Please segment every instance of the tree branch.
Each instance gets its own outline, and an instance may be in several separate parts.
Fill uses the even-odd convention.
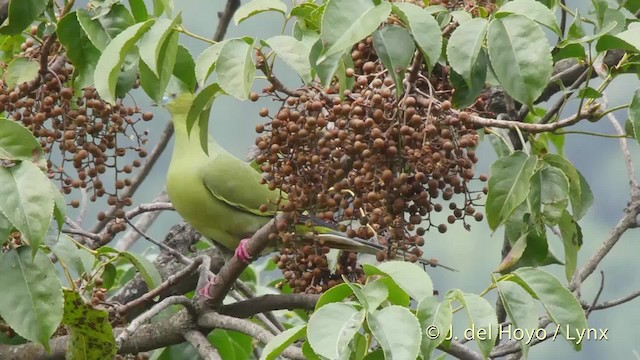
[[[219,20],[217,28],[213,37],[213,40],[217,42],[222,40],[225,36],[229,25],[232,18],[235,12],[240,6],[240,0],[228,0],[225,7],[224,11],[218,13],[218,18]]]
[[[202,359],[209,360],[223,360],[218,352],[210,343],[207,338],[204,334],[197,330],[188,330],[184,335],[185,339],[197,350]]]
[[[269,294],[239,302],[225,305],[220,309],[220,314],[231,316],[238,318],[247,318],[259,313],[271,311],[291,309],[313,310],[315,307],[320,295],[308,294]]]

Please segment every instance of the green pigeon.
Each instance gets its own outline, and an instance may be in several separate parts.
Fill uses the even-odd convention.
[[[276,203],[280,195],[278,190],[269,190],[267,186],[260,183],[261,174],[248,163],[235,157],[229,153],[210,137],[208,139],[208,155],[202,148],[200,140],[201,134],[197,122],[188,135],[186,122],[188,113],[193,103],[194,94],[181,94],[165,106],[171,114],[175,133],[174,148],[167,176],[167,193],[175,209],[190,225],[207,238],[229,250],[235,250],[235,255],[242,261],[249,262],[251,258],[245,248],[245,244],[251,236],[273,218],[276,213]],[[387,247],[364,240],[351,238],[327,226],[314,225],[313,229],[328,247],[363,253],[375,254]],[[267,211],[263,212],[259,209],[262,204],[267,204]],[[420,259],[424,263],[436,265],[433,261]],[[311,231],[304,225],[300,225],[301,231]]]

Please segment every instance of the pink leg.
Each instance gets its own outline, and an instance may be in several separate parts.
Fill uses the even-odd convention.
[[[218,277],[214,275],[210,275],[209,279],[208,280],[205,285],[198,289],[197,288],[197,292],[198,296],[208,299],[210,298],[209,293],[211,288],[216,285],[219,281]]]
[[[250,239],[246,238],[248,239],[242,239],[237,247],[235,251],[235,256],[240,260],[245,263],[249,264],[252,260],[252,256],[248,253],[246,247],[247,244]]]

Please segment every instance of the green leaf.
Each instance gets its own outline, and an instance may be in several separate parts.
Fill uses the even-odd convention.
[[[175,62],[175,50],[173,54],[163,54],[162,49],[171,34],[176,33],[174,27],[182,22],[181,13],[172,20],[166,19],[159,19],[150,27],[148,31],[143,34],[140,39],[139,48],[140,57],[146,64],[156,77],[160,78],[160,73],[166,56],[174,57]],[[170,75],[173,69],[171,69]]]
[[[452,69],[463,78],[466,84],[470,86],[475,83],[474,79],[478,74],[486,76],[486,61],[483,61],[484,51],[482,48],[487,28],[487,20],[480,18],[476,18],[462,24],[452,33],[447,45],[447,58]],[[484,83],[484,77],[481,82]]]
[[[20,123],[0,117],[0,132],[3,136],[0,137],[0,159],[12,161],[32,161],[37,163],[42,166],[47,166],[44,162],[44,153],[40,144],[30,131]]]
[[[473,294],[463,293],[459,290],[451,290],[446,294],[446,298],[455,299],[461,303],[465,310],[468,321],[468,328],[473,330],[472,335],[485,358],[487,357],[494,345],[497,338],[496,336],[487,336],[490,334],[498,334],[498,324],[495,311],[488,301],[477,295]]]
[[[74,88],[78,90],[93,84],[93,78],[96,65],[100,56],[100,51],[96,48],[82,28],[78,18],[78,13],[72,12],[63,17],[58,24],[56,30],[59,40],[65,47],[67,55],[74,65]]]
[[[7,87],[12,88],[25,82],[29,82],[33,80],[38,76],[39,66],[39,62],[23,57],[18,57],[9,63],[5,72],[5,80]]]
[[[403,3],[399,2],[392,5],[394,14],[397,14],[404,24],[408,26],[412,35],[421,51],[428,66],[433,67],[440,58],[442,50],[442,36],[440,28],[434,18],[418,6],[410,3]]]
[[[195,97],[187,115],[187,129],[190,133],[196,121],[201,119],[208,123],[209,116],[208,115],[211,105],[220,91],[220,87],[217,83],[213,83],[201,90]],[[208,131],[203,131],[202,123],[200,123],[201,136],[200,140],[203,150],[208,154]],[[208,116],[202,117],[206,110]]]
[[[532,0],[513,0],[501,6],[495,14],[496,19],[512,14],[517,14],[525,16],[538,23],[552,30],[557,34],[560,35],[561,31],[557,23],[554,13],[547,7],[539,2]]]
[[[101,359],[109,359],[114,357],[117,351],[115,340],[109,320],[109,314],[106,310],[95,309],[91,306],[85,303],[80,294],[69,290],[64,290],[64,316],[62,320],[68,331],[70,336],[68,341],[66,359],[70,360]]]
[[[527,247],[527,237],[528,233],[523,233],[517,240],[511,247],[511,248],[507,254],[503,259],[496,270],[496,272],[502,273],[513,267],[521,258],[525,251]]]
[[[85,269],[84,265],[80,256],[80,251],[73,240],[68,235],[61,233],[51,240],[58,240],[56,241],[47,241],[46,244],[61,262],[75,273],[79,277],[85,270],[88,274],[91,269]]]
[[[542,303],[546,310],[551,320],[559,326],[559,330],[572,344],[575,350],[580,350],[582,345],[578,340],[578,335],[587,328],[587,324],[585,314],[579,302],[568,289],[565,288],[556,277],[540,269],[534,268],[521,268],[512,273],[516,276],[507,279],[516,282]]]
[[[195,91],[196,86],[195,63],[188,49],[182,45],[179,44],[177,49],[176,60],[173,71],[173,76],[181,82],[183,83],[186,90],[192,93]]]
[[[385,1],[376,6],[371,0],[330,0],[327,4],[322,19],[321,36],[324,46],[324,50],[317,63],[322,63],[332,55],[339,53],[341,54],[352,47],[355,43],[366,37],[376,30],[381,23],[386,20],[391,10],[391,6],[389,2]]]
[[[0,27],[0,34],[9,34],[11,35],[20,33],[24,30],[44,12],[49,1],[47,0],[12,0],[8,2],[8,16],[4,23]],[[4,2],[3,6],[7,6],[7,2]]]
[[[394,79],[396,90],[396,94],[399,98],[403,92],[403,82],[406,70],[410,63],[415,51],[415,44],[411,35],[400,26],[388,25],[374,32],[372,36],[373,40],[373,45],[377,55],[388,70],[390,76]]]
[[[144,0],[129,0],[129,2],[131,9],[132,14],[136,22],[143,22],[149,19],[149,14],[145,4]]]
[[[417,319],[409,309],[399,306],[393,305],[371,313],[367,317],[367,323],[373,335],[383,349],[385,359],[416,359],[420,351],[420,346],[422,337],[421,333],[420,324]]]
[[[500,19],[494,19],[489,25],[487,36],[488,51],[492,67],[500,83],[515,100],[525,104],[532,104],[541,94],[548,83],[552,73],[553,65],[548,42],[544,33],[533,21],[526,17],[514,14]]]
[[[107,263],[104,267],[102,274],[103,283],[102,287],[108,290],[112,287],[116,279],[117,275],[117,271],[116,267],[112,264],[111,263]]]
[[[117,80],[121,72],[121,67],[125,60],[126,55],[140,38],[151,26],[155,20],[147,20],[146,22],[136,24],[128,28],[119,34],[107,45],[99,59],[96,66],[94,78],[96,90],[103,100],[110,103],[115,103],[115,96]]]
[[[628,116],[633,129],[633,134],[640,145],[640,88],[637,88],[634,92],[633,96],[630,103],[628,110]]]
[[[347,278],[343,276],[345,282],[351,289],[362,306],[365,309],[370,312],[374,311],[388,298],[388,291],[386,285],[381,281],[377,280],[369,283],[364,286],[357,283],[351,283]]]
[[[346,283],[341,283],[331,288],[322,294],[320,298],[317,302],[315,309],[316,311],[323,306],[331,303],[340,302],[344,299],[353,294],[352,288]]]
[[[35,251],[43,241],[51,222],[54,202],[51,186],[47,177],[37,166],[30,162],[24,161],[10,167],[0,167],[0,195],[0,211],[22,234]]]
[[[596,45],[596,51],[601,52],[612,49],[622,49],[636,52],[640,52],[640,39],[637,35],[640,30],[640,23],[634,22],[629,24],[628,29],[615,35],[603,35],[598,41]],[[617,24],[610,23],[609,28],[614,29]]]
[[[214,71],[219,54],[222,47],[227,41],[222,41],[212,45],[205,50],[200,54],[196,60],[195,65],[195,74],[198,86],[202,87],[210,74]]]
[[[583,243],[583,236],[581,228],[572,216],[566,211],[564,211],[558,223],[558,224],[563,242],[565,255],[565,271],[566,279],[570,281],[577,267],[577,254]]]
[[[544,162],[563,171],[569,183],[569,196],[572,207],[573,218],[577,220],[581,219],[586,213],[588,209],[593,203],[593,195],[587,182],[577,169],[566,159],[559,155],[553,154],[546,154],[543,158]]]
[[[389,261],[379,264],[377,267],[380,271],[387,275],[401,288],[410,296],[415,300],[420,300],[429,296],[433,296],[433,284],[428,274],[419,266],[415,264],[403,261]]]
[[[279,57],[299,75],[305,83],[309,83],[312,81],[311,72],[311,68],[309,60],[309,55],[312,48],[305,43],[290,36],[275,36],[265,41],[271,47],[278,57]]]
[[[157,18],[158,17],[163,14],[161,13],[166,13],[168,17],[172,17],[173,8],[174,8],[173,0],[153,0],[154,8],[154,14]]]
[[[179,34],[176,32],[172,32],[162,45],[159,53],[161,64],[159,64],[160,77],[158,78],[152,71],[144,61],[139,64],[140,74],[139,73],[141,85],[147,94],[157,103],[161,103],[168,84],[173,74],[174,67],[177,60],[178,42],[178,38]]]
[[[528,351],[530,344],[528,335],[533,334],[538,327],[538,312],[536,304],[531,296],[519,286],[509,281],[498,281],[496,285],[503,307],[511,320],[506,329],[504,327],[499,330],[503,331],[508,330],[510,334],[518,334],[514,332],[516,331],[525,333],[520,341],[520,345],[524,359],[527,358]]]
[[[283,351],[290,345],[297,340],[303,337],[307,327],[306,325],[299,325],[284,331],[276,336],[270,341],[265,346],[260,357],[260,360],[273,360],[277,358],[279,354]]]
[[[401,306],[409,306],[411,299],[409,295],[387,274],[376,267],[372,265],[368,264],[363,264],[363,270],[367,276],[377,275],[381,275],[385,277],[378,280],[385,284],[388,290],[389,294],[388,299],[390,303]]]
[[[317,62],[323,50],[322,40],[319,40],[313,44],[309,57],[310,64],[322,83],[325,87],[330,85],[333,78],[341,63],[344,52],[333,54],[321,63]]]
[[[61,285],[56,275],[55,267],[43,252],[35,252],[35,257],[31,257],[32,249],[26,245],[16,249],[0,255],[0,286],[3,290],[0,294],[0,315],[3,319],[14,331],[27,340],[39,343],[48,351],[50,350],[48,341],[58,327],[63,317],[63,297]]]
[[[579,92],[578,93],[578,97],[580,98],[595,99],[600,98],[604,95],[592,87],[584,87],[586,88],[581,88]]]
[[[114,4],[107,15],[97,18],[93,18],[91,13],[85,9],[78,9],[77,14],[78,21],[88,37],[97,49],[104,51],[110,41],[127,28],[135,24],[135,21],[125,6],[118,4]]]
[[[150,261],[143,257],[132,253],[127,251],[124,251],[119,254],[126,259],[139,271],[147,286],[149,290],[154,289],[162,283],[162,279],[156,267]]]
[[[335,359],[339,357],[345,350],[348,346],[351,340],[360,329],[365,317],[365,310],[358,311],[354,306],[342,303],[330,303],[321,307],[310,317],[307,328],[307,337],[308,341],[315,353],[326,358]]]
[[[223,359],[249,359],[250,355],[253,350],[252,338],[245,334],[238,332],[219,329],[214,329],[208,336],[209,341],[218,351]]]
[[[253,46],[249,44],[243,39],[230,39],[221,47],[215,70],[220,87],[227,93],[241,100],[247,99],[251,90],[253,84],[255,72],[255,65],[253,61],[252,54]]]
[[[487,222],[492,230],[497,229],[517,207],[521,203],[527,198],[530,188],[530,179],[534,172],[538,159],[534,156],[528,156],[520,150],[508,156],[500,158],[491,166],[490,177],[488,184],[489,191],[487,197],[485,208],[487,213]]]
[[[13,226],[5,216],[0,211],[0,241],[5,242],[8,238],[11,233]]]
[[[252,0],[237,9],[234,15],[234,21],[235,25],[237,25],[248,18],[253,16],[259,13],[267,11],[274,11],[282,13],[284,15],[287,11],[287,6],[282,1],[278,0]]]
[[[421,344],[421,354],[424,359],[429,359],[436,347],[444,341],[448,334],[452,325],[452,311],[451,302],[446,299],[441,303],[433,296],[422,299],[418,304],[416,310],[416,316],[421,326],[422,341]]]

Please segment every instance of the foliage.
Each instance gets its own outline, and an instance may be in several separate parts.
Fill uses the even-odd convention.
[[[258,126],[256,166],[267,175],[265,183],[290,194],[282,211],[301,217],[309,213],[337,223],[352,237],[381,240],[377,259],[393,261],[359,266],[347,253],[332,262],[322,243],[301,250],[281,234],[287,245],[266,269],[247,269],[243,275],[253,287],[272,291],[320,294],[311,316],[291,311],[280,317],[288,327],[259,348],[260,359],[272,359],[292,347],[313,359],[431,359],[437,349],[456,355],[452,324],[454,314],[463,313],[482,358],[492,357],[499,328],[505,324],[484,296],[495,290],[512,326],[533,332],[543,328],[537,314],[541,308],[575,350],[582,349],[576,335],[589,327],[576,291],[582,279],[577,258],[584,237],[579,223],[594,201],[589,184],[563,153],[564,131],[582,120],[599,121],[612,113],[602,101],[612,80],[623,73],[640,75],[637,0],[614,7],[606,1],[593,0],[593,14],[574,13],[556,1],[515,0],[462,2],[445,1],[332,0],[295,2],[292,7],[279,0],[250,0],[232,15],[236,24],[266,12],[279,13],[294,32],[265,39],[244,37],[213,41],[190,32],[170,0],[155,0],[150,10],[144,1],[93,0],[85,10],[72,1],[9,0],[7,20],[0,26],[3,76],[0,96],[0,238],[0,326],[5,333],[0,344],[38,343],[48,351],[50,338],[68,334],[68,359],[112,357],[120,345],[111,327],[133,326],[110,306],[109,299],[138,272],[148,291],[172,285],[146,257],[105,245],[130,224],[125,208],[138,185],[128,176],[143,164],[138,159],[122,163],[128,151],[145,158],[146,134],[137,134],[136,123],[153,119],[152,114],[124,101],[128,94],[142,95],[140,89],[157,104],[178,93],[196,94],[186,124],[208,130],[210,105],[223,94],[243,100],[275,99],[283,105],[276,115],[261,111],[267,122]],[[416,264],[392,260],[399,257],[439,266],[438,261],[421,259],[426,230],[447,231],[447,224],[433,224],[430,214],[450,207],[449,224],[485,219],[492,231],[503,229],[509,246],[483,294],[471,294],[452,287],[439,298],[427,272]],[[209,333],[208,340],[225,359],[251,359],[254,347],[249,334],[221,328]],[[65,216],[67,206],[78,208],[78,190],[91,191],[91,201],[104,196],[112,210],[100,211],[95,231],[83,231]],[[536,106],[553,94],[550,85],[562,80],[554,68],[567,61],[576,66],[586,65],[582,80],[563,83],[564,97],[548,110]],[[640,141],[640,89],[620,108],[629,111],[623,137]],[[473,173],[478,141],[492,141],[498,156],[488,176]],[[284,87],[273,71],[275,61],[282,61],[300,77],[302,85],[294,90]],[[195,58],[180,42],[180,34],[207,42],[209,47]],[[488,85],[502,87],[505,112],[493,109]],[[570,98],[580,101],[577,115],[559,120],[559,110]],[[285,278],[263,286],[259,276],[279,266]],[[558,257],[549,249],[552,231],[558,234],[565,253]],[[544,265],[563,264],[567,283],[544,270]],[[156,350],[154,358],[172,358],[182,344]],[[271,83],[260,95],[252,91],[259,72]],[[573,18],[568,30],[555,19],[560,12]],[[474,190],[470,180],[488,180],[487,188]],[[588,85],[593,73],[604,79],[596,89]],[[531,343],[521,340],[518,351],[526,358]],[[112,189],[102,183],[109,176],[114,178]],[[551,46],[548,32],[560,39]],[[200,139],[206,152],[207,136]],[[484,214],[473,208],[484,205]],[[317,176],[332,173],[329,180]]]

